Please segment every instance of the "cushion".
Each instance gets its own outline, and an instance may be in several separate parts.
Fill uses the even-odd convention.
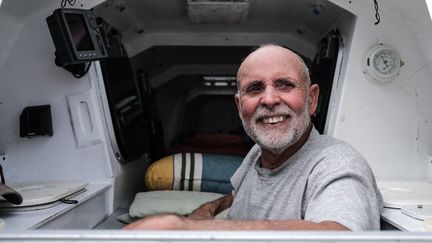
[[[137,193],[133,202],[129,210],[130,221],[135,218],[139,218],[157,214],[172,213],[182,215],[188,215],[195,209],[207,202],[212,201],[225,195],[222,194],[205,192],[189,191],[151,191],[145,192]],[[217,216],[225,218],[228,211],[226,210]]]
[[[213,192],[226,194],[232,191],[232,187],[230,181],[230,179],[241,163],[244,157],[221,155],[194,153],[180,153],[165,157],[153,163],[148,169],[145,176],[146,188],[151,191],[156,190],[173,190],[192,191]]]

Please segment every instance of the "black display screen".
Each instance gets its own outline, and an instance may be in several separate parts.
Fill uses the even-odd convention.
[[[85,22],[84,17],[82,14],[75,14],[65,13],[65,16],[68,27],[69,28],[72,40],[77,51],[91,51],[95,50],[94,46],[91,39],[90,35]]]

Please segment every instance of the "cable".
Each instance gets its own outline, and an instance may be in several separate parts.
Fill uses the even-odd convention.
[[[59,199],[59,201],[64,203],[67,204],[77,204],[79,203],[78,200],[74,200],[70,199],[62,198],[63,199]]]
[[[379,10],[379,6],[377,0],[374,0],[375,13],[376,11],[375,16],[377,21],[374,23],[376,25],[380,23],[380,16],[378,10]]]
[[[3,171],[3,168],[0,164],[0,171],[1,183],[5,184],[5,179]]]
[[[62,0],[61,3],[61,8],[64,8],[65,7],[68,2],[70,6],[74,6],[76,2],[76,0]]]
[[[80,78],[84,76],[89,70],[92,62],[89,62],[87,67],[85,68],[84,72],[80,74],[74,73],[72,73],[75,78]]]

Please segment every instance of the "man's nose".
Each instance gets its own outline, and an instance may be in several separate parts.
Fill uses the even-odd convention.
[[[280,101],[279,93],[275,90],[273,86],[270,85],[266,87],[265,90],[262,95],[261,104],[267,107],[268,108],[272,108],[277,105],[279,105],[281,100]]]

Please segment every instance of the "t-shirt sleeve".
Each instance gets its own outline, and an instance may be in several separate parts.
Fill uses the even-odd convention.
[[[306,202],[306,207],[304,219],[316,222],[329,221],[333,221],[341,224],[353,231],[376,230],[380,230],[380,215],[382,208],[382,198],[377,187],[372,171],[363,157],[348,146],[343,146],[337,145],[341,147],[330,149],[337,152],[329,152],[314,168],[309,177],[306,191],[308,202]]]

